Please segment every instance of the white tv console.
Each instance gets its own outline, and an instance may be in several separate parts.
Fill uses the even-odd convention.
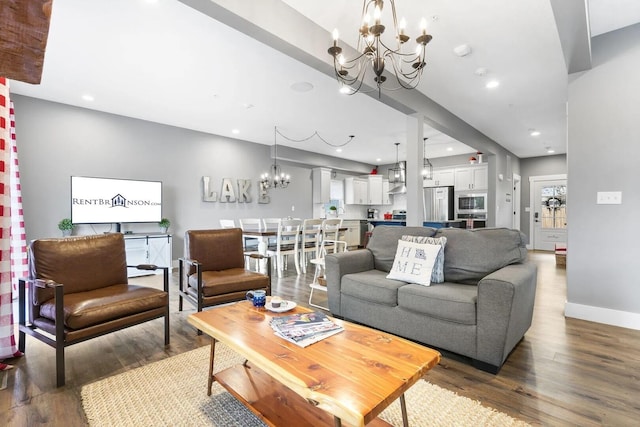
[[[172,259],[172,237],[170,234],[154,233],[134,233],[132,234],[124,234],[127,265],[152,264],[161,267],[169,267],[171,273]],[[155,274],[162,274],[162,270],[151,271],[132,268],[128,268],[128,277],[132,277]]]

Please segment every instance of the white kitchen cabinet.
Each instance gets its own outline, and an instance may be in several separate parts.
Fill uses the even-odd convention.
[[[459,167],[455,169],[455,191],[480,190],[488,190],[488,170],[487,165],[478,165],[476,166]]]
[[[434,169],[433,174],[433,178],[429,180],[424,178],[423,182],[423,187],[455,186],[455,170],[452,168],[448,168],[446,169]]]
[[[344,200],[344,181],[340,180],[331,180],[330,185],[330,199],[333,200]]]
[[[345,204],[367,204],[368,196],[368,182],[366,179],[354,177],[350,177],[344,179],[345,187]]]
[[[161,267],[167,267],[171,268],[172,260],[172,236],[165,234],[130,234],[124,236],[125,242],[125,248],[127,265],[152,264]],[[163,270],[157,270],[153,271],[145,270],[139,270],[135,268],[128,268],[128,277],[133,277],[154,274],[162,274]]]
[[[360,226],[360,220],[343,220],[342,226],[347,228],[347,229],[341,239],[347,242],[347,248],[352,249],[356,248],[361,244],[360,239],[361,239]]]
[[[383,179],[382,175],[370,175],[367,177],[368,183],[367,181],[368,186],[367,188],[368,196],[366,204],[371,205],[379,205],[383,204]]]
[[[312,195],[313,203],[324,203],[330,201],[331,191],[331,170],[327,168],[312,168]]]
[[[383,179],[382,188],[382,204],[385,205],[390,205],[392,204],[391,199],[391,197],[389,193],[390,186],[389,181],[388,179]]]

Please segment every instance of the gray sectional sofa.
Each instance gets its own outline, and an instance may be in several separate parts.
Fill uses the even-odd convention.
[[[534,264],[527,262],[526,237],[520,231],[501,228],[468,230],[453,228],[436,229],[427,227],[378,226],[374,229],[366,249],[328,255],[325,260],[329,307],[334,316],[357,322],[444,350],[469,357],[477,368],[496,374],[531,325],[536,288],[537,270]],[[385,278],[392,267],[398,243],[403,235],[446,237],[444,264],[444,282],[425,286]]]

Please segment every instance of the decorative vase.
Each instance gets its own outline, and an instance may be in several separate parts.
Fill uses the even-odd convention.
[[[160,229],[163,234],[167,234],[168,230],[168,227],[160,227]]]
[[[67,237],[71,236],[72,230],[64,229],[66,230],[62,230],[62,233],[63,237]]]

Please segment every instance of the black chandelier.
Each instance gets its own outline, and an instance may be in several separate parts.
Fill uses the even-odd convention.
[[[260,184],[262,188],[267,189],[272,187],[277,188],[285,188],[289,185],[290,181],[290,175],[282,172],[280,167],[277,163],[277,127],[274,127],[274,163],[270,167],[269,171],[261,175],[260,180]]]
[[[342,55],[342,48],[338,46],[338,32],[336,28],[333,32],[333,45],[328,49],[328,53],[333,56],[335,75],[341,86],[341,92],[352,95],[360,91],[370,65],[373,73],[379,96],[381,95],[382,84],[388,79],[383,75],[386,65],[390,63],[399,85],[394,88],[384,87],[388,90],[395,90],[400,88],[413,89],[418,85],[425,66],[425,53],[426,45],[431,41],[432,36],[426,33],[426,21],[423,17],[421,24],[421,33],[415,40],[417,44],[414,52],[404,52],[403,47],[410,37],[405,34],[406,23],[403,18],[398,26],[394,0],[388,0],[391,4],[391,15],[394,33],[393,48],[384,43],[381,37],[385,31],[385,27],[382,23],[383,0],[363,0],[362,25],[359,29],[359,35],[356,50],[361,53],[355,58],[348,60]],[[370,17],[373,16],[373,25]]]

